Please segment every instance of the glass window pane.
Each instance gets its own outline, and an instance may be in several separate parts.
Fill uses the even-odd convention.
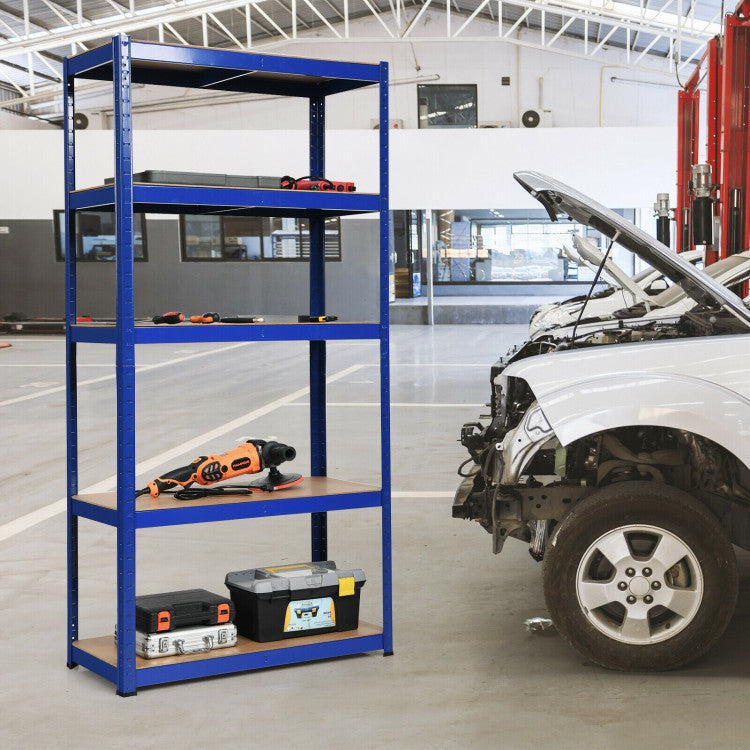
[[[234,260],[260,260],[262,255],[263,221],[260,217],[224,217],[224,244],[222,258]]]
[[[88,261],[114,261],[116,256],[115,216],[113,212],[80,212],[76,214],[77,259]],[[140,260],[146,259],[145,218],[144,214],[134,214],[133,259]],[[59,259],[65,259],[65,211],[55,211],[56,225],[56,254]]]
[[[185,215],[182,219],[183,258],[192,260],[225,261],[297,260],[309,258],[309,230],[307,221],[289,217],[226,217],[195,215]],[[341,260],[340,235],[340,222],[337,216],[326,220],[326,260]]]
[[[330,217],[325,219],[325,254],[326,260],[341,260],[340,235],[340,221],[338,217]],[[299,223],[301,239],[301,258],[309,258],[310,247],[309,234],[309,220],[300,218]]]
[[[418,128],[477,128],[477,85],[418,85]]]
[[[222,257],[221,227],[221,218],[214,216],[187,215],[183,216],[183,251],[185,259],[214,259]]]
[[[264,236],[264,257],[275,259],[294,259],[300,257],[300,245],[299,229],[295,218],[269,218],[265,230],[268,234]]]

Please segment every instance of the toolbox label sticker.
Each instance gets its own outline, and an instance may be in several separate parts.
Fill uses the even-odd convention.
[[[332,597],[292,601],[287,607],[284,626],[284,633],[332,627],[335,626],[335,609]]]

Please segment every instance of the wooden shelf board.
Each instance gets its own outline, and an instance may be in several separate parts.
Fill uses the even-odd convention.
[[[293,638],[277,641],[261,643],[239,636],[237,646],[194,654],[148,659],[136,655],[136,669],[168,666],[180,663],[240,655],[336,641],[345,640],[382,634],[382,628],[365,622],[361,622],[356,630],[337,632]],[[94,657],[112,666],[117,666],[117,649],[113,635],[75,641],[73,645]]]
[[[225,495],[203,498],[191,501],[176,500],[173,495],[160,495],[157,499],[147,495],[136,498],[136,512],[159,510],[183,509],[193,507],[211,506],[245,502],[265,502],[298,498],[327,496],[380,491],[379,487],[350,482],[329,477],[305,477],[302,483],[286,490],[279,490],[272,493],[258,492],[251,495]],[[117,496],[116,492],[73,495],[74,499],[111,510],[117,510]],[[241,478],[237,478],[237,483],[241,483]]]

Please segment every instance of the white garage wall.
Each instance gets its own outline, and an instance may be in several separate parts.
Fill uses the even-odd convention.
[[[676,161],[676,131],[672,128],[584,128],[405,131],[390,131],[391,208],[514,208],[538,206],[512,179],[514,169],[535,169],[558,177],[610,206],[646,209],[648,217],[656,192],[674,192]],[[306,133],[299,131],[184,131],[148,131],[136,133],[134,143],[134,170],[161,169],[241,174],[300,175],[308,173]],[[63,163],[61,131],[4,131],[0,143],[0,156],[8,179],[0,181],[0,219],[51,219],[53,209],[63,207]],[[349,129],[327,133],[327,176],[336,179],[354,179],[361,192],[378,191],[378,132]],[[114,172],[112,132],[88,130],[78,134],[79,188],[99,184]]]

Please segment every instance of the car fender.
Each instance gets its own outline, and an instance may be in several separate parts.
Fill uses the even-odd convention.
[[[712,440],[732,453],[750,468],[750,401],[732,390],[712,382],[684,375],[643,372],[632,372],[628,374],[595,376],[538,396],[538,403],[561,444],[568,445],[579,439],[598,432],[628,426],[659,426],[688,431]]]

